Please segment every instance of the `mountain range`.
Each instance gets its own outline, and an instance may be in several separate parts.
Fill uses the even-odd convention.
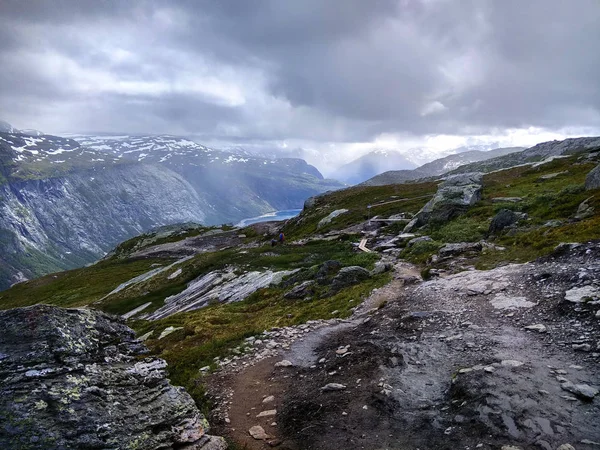
[[[411,170],[392,170],[381,173],[363,182],[362,185],[375,186],[402,183],[407,181],[442,175],[459,167],[475,162],[489,160],[501,156],[523,151],[524,147],[510,147],[508,148],[500,148],[486,151],[480,150],[474,150],[464,151],[441,158],[435,160]]]
[[[275,160],[213,150],[186,139],[172,136],[84,136],[60,137],[29,132],[23,133],[4,122],[0,136],[0,244],[3,250],[0,260],[0,289],[7,288],[12,283],[54,271],[78,267],[95,261],[117,243],[153,228],[174,223],[197,222],[209,225],[232,222],[277,210],[300,208],[307,197],[342,187],[339,182],[324,179],[316,168],[299,159],[288,158]]]

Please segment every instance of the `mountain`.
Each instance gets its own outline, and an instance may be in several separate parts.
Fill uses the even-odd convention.
[[[339,180],[352,185],[360,183],[373,177],[381,172],[391,168],[400,169],[415,169],[416,165],[399,152],[384,150],[376,150],[365,155],[342,166],[332,174],[332,178]]]
[[[54,271],[78,267],[94,261],[119,242],[155,227],[182,222],[197,222],[208,224],[234,222],[276,210],[301,208],[305,199],[316,194],[341,187],[341,183],[324,179],[317,169],[298,159],[271,160],[215,151],[188,140],[172,136],[78,136],[78,140],[50,135],[30,136],[18,133],[0,133],[0,241],[3,251],[0,255],[0,289],[5,289],[12,283]]]
[[[468,164],[454,170],[450,173],[483,172],[490,172],[520,165],[534,163],[557,157],[600,150],[600,137],[584,137],[580,138],[571,138],[560,141],[550,141],[538,144],[523,151]]]
[[[383,172],[361,184],[372,186],[402,183],[407,181],[441,175],[466,164],[478,161],[482,161],[500,156],[522,151],[523,147],[510,147],[485,151],[479,150],[471,150],[465,151],[434,160],[419,167],[413,170],[398,170]]]

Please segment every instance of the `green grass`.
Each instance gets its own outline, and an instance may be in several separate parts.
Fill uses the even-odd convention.
[[[77,307],[87,305],[99,299],[118,286],[118,285],[150,270],[153,264],[164,264],[168,261],[155,259],[145,259],[145,260],[103,261],[89,267],[51,274],[37,279],[15,285],[9,290],[0,292],[0,309],[7,309],[43,303],[64,307]]]

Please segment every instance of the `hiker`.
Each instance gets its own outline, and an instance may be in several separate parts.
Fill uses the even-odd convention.
[[[274,239],[271,239],[271,245],[273,248],[276,244],[278,242]]]
[[[285,239],[284,233],[282,231],[279,236],[279,240],[280,244],[283,244]]]

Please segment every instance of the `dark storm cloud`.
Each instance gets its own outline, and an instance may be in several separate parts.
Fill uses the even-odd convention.
[[[525,2],[513,0],[420,0],[186,1],[36,1],[4,0],[0,5],[0,115],[22,127],[36,126],[68,131],[80,130],[191,133],[227,139],[272,140],[288,138],[344,142],[369,141],[381,133],[444,134],[486,133],[507,128],[545,127],[553,130],[568,127],[600,127],[600,3],[596,0],[530,0]]]

